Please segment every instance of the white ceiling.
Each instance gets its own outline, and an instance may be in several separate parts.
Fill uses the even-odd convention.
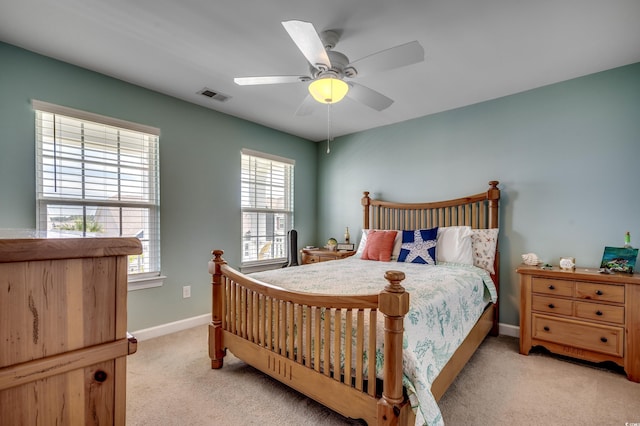
[[[0,40],[8,43],[219,111],[318,142],[327,138],[327,107],[320,104],[310,116],[293,115],[306,94],[306,83],[260,86],[237,86],[233,77],[264,75],[308,75],[308,64],[280,22],[295,19],[312,22],[317,30],[336,29],[343,33],[335,49],[347,55],[351,61],[403,43],[418,39],[425,51],[425,62],[362,77],[354,80],[396,100],[388,109],[378,112],[348,98],[332,107],[332,136],[340,136],[487,100],[640,61],[640,1],[636,0],[297,0],[107,0],[0,0]],[[197,93],[205,87],[232,97],[227,102],[216,102]]]

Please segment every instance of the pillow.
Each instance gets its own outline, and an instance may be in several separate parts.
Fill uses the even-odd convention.
[[[472,243],[471,239],[472,231],[470,226],[451,226],[449,227],[439,227],[437,238],[437,263],[448,262],[462,264],[473,265],[474,263],[472,248]]]
[[[394,243],[398,231],[390,231],[370,230],[368,233],[366,243],[361,258],[365,260],[390,261]]]
[[[402,233],[397,231],[396,236],[394,242],[393,249],[391,255],[391,260],[397,260],[402,242]],[[361,258],[363,252],[366,245],[367,235],[372,230],[368,229],[362,229],[362,234],[355,257]]]
[[[485,269],[491,274],[495,274],[494,267],[494,263],[497,246],[498,228],[493,228],[491,229],[473,229],[471,235],[473,259],[473,264],[478,267]]]
[[[434,265],[436,264],[436,247],[438,228],[410,231],[402,231],[402,244],[399,257],[397,262],[420,263]]]

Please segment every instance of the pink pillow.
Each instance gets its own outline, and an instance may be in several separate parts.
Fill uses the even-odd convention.
[[[361,259],[368,260],[384,261],[389,262],[390,260],[397,231],[382,231],[370,230],[368,233],[365,247]]]

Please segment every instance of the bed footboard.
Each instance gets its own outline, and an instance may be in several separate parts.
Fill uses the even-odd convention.
[[[323,295],[290,291],[255,280],[230,268],[222,258],[223,250],[214,250],[209,269],[212,279],[212,319],[209,329],[209,353],[212,369],[222,368],[227,348],[240,359],[278,380],[347,417],[364,420],[370,425],[412,424],[414,418],[408,402],[404,399],[402,381],[402,344],[404,315],[409,311],[409,295],[400,284],[405,274],[397,271],[388,271],[385,276],[389,283],[378,295]],[[384,342],[383,389],[378,389],[376,378],[376,354],[377,314],[379,310],[384,316]]]

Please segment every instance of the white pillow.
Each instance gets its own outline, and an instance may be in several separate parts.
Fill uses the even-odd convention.
[[[439,227],[438,231],[436,247],[436,259],[437,263],[446,262],[473,265],[474,261],[472,247],[472,230],[470,226],[453,226],[449,227]]]
[[[492,274],[495,274],[494,267],[494,263],[497,246],[498,228],[494,228],[490,229],[476,229],[472,230],[472,238],[473,264],[486,270]]]
[[[399,255],[402,244],[402,231],[397,231],[391,255],[391,260],[396,261]],[[362,233],[358,248],[354,257],[361,258],[363,252],[366,244],[367,236],[369,229],[362,229]]]

